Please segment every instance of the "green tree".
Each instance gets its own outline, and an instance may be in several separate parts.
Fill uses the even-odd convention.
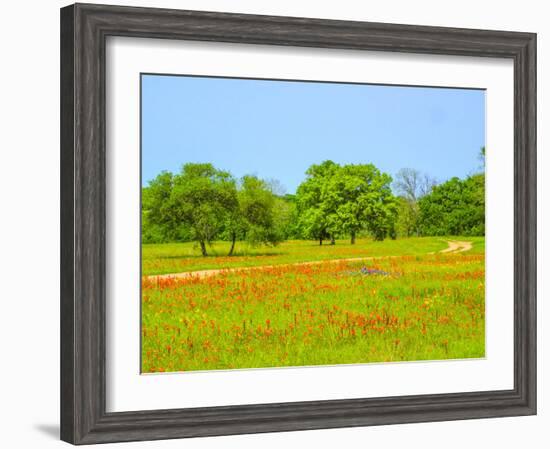
[[[233,255],[237,237],[245,240],[254,245],[261,244],[275,245],[283,239],[277,229],[276,214],[277,199],[271,190],[270,185],[266,182],[254,176],[247,175],[241,179],[237,194],[238,206],[230,211],[226,225],[230,234],[231,244],[229,255]]]
[[[394,229],[397,209],[397,203],[391,189],[392,178],[387,174],[381,172],[372,164],[351,164],[342,167],[337,176],[333,178],[331,189],[331,199],[337,204],[336,213],[339,223],[339,228],[350,235],[352,244],[354,244],[358,233],[364,229],[371,233],[375,240],[382,240]]]
[[[279,234],[283,236],[283,240],[296,239],[302,238],[299,222],[298,206],[297,204],[296,195],[288,194],[288,193],[283,196],[278,196],[275,205],[275,225]]]
[[[357,234],[364,229],[370,232],[375,239],[382,240],[389,234],[394,234],[397,205],[390,188],[391,176],[380,172],[373,164],[364,164],[340,166],[331,161],[326,161],[319,165],[312,165],[306,173],[306,180],[298,187],[297,196],[300,226],[305,236],[318,239],[320,244],[329,237],[333,243],[336,235],[347,234],[351,236],[351,244],[355,243]]]
[[[171,219],[187,224],[191,231],[193,239],[198,241],[203,256],[207,256],[207,246],[218,235],[231,214],[235,214],[238,209],[238,203],[236,183],[230,173],[216,169],[211,163],[188,163],[183,166],[181,172],[173,178],[173,188],[167,208]]]
[[[398,207],[396,228],[400,234],[408,237],[414,234],[419,235],[419,211],[418,200],[422,197],[430,193],[436,184],[435,180],[427,175],[421,173],[417,170],[409,168],[402,168],[397,172],[393,186],[400,198]]]
[[[395,226],[396,228],[396,233],[400,236],[409,237],[413,235],[418,235],[419,231],[418,227],[419,217],[419,209],[418,204],[402,196],[397,198],[397,217]]]
[[[286,195],[282,197],[277,196],[275,199],[274,210],[273,208],[274,216],[274,223],[275,233],[283,240],[287,240],[296,237],[298,232],[297,227],[297,210],[295,200],[293,195]]]
[[[142,241],[156,243],[177,240],[179,224],[175,219],[170,200],[173,184],[173,177],[172,173],[164,171],[159,174],[156,178],[149,182],[148,186],[142,189]]]
[[[338,223],[335,216],[334,204],[326,200],[330,192],[330,181],[340,169],[339,165],[329,160],[319,164],[310,166],[306,172],[306,178],[299,186],[296,193],[296,200],[298,215],[298,225],[302,236],[319,240],[321,246],[324,240],[330,238],[332,244],[334,244]]]
[[[484,174],[475,174],[463,180],[455,177],[440,185],[433,188],[432,192],[419,200],[420,218],[420,227],[422,235],[485,235],[485,178]]]

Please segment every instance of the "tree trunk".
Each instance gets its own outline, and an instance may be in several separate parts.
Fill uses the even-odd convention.
[[[335,245],[335,239],[334,235],[331,235],[330,242],[331,245]]]
[[[322,244],[323,240],[321,236],[319,239],[319,245],[322,246]]]
[[[236,240],[236,233],[232,233],[232,237],[230,250],[229,251],[228,256],[232,256],[234,251]]]
[[[351,243],[352,245],[355,244],[356,239],[356,235],[355,231],[352,231],[351,234]]]
[[[199,241],[200,245],[201,251],[203,257],[206,257],[208,255],[207,252],[206,246],[204,241],[202,240]]]

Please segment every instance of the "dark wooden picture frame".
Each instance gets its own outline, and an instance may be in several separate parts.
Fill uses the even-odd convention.
[[[61,439],[74,444],[84,444],[343,427],[527,415],[536,414],[536,35],[531,33],[446,28],[158,9],[77,4],[61,9]],[[511,58],[514,66],[514,388],[510,390],[377,398],[337,400],[106,413],[105,331],[106,309],[106,234],[105,49],[107,36],[119,36],[345,49]]]

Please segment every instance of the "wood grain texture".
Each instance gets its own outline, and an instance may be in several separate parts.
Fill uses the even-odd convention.
[[[60,389],[61,399],[61,437],[66,441],[74,441],[73,424],[73,419],[75,415],[74,399],[75,395],[74,368],[74,322],[75,316],[73,292],[74,288],[73,264],[74,258],[74,185],[73,180],[74,152],[74,125],[73,121],[74,113],[74,42],[73,38],[74,32],[71,7],[61,11],[61,73],[60,132],[61,147],[60,162],[61,175],[60,184],[60,268],[61,274],[60,281],[61,303],[60,311],[61,317],[61,350],[60,359],[62,376]]]
[[[536,413],[536,34],[525,33],[294,18],[77,4],[61,9],[61,439],[76,444],[82,444],[372,425],[527,415]],[[515,173],[514,187],[515,242],[514,301],[515,307],[514,390],[360,399],[110,413],[105,412],[105,44],[107,35],[345,49],[386,51],[510,58],[514,61],[515,85]]]

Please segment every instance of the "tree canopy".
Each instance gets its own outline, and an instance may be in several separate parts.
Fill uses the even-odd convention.
[[[321,245],[324,240],[330,238],[334,243],[334,236],[339,231],[336,213],[333,206],[329,200],[330,193],[329,183],[340,167],[332,161],[326,161],[321,164],[310,166],[306,172],[306,178],[298,187],[296,193],[296,200],[298,212],[298,227],[302,235],[307,238],[318,239]]]
[[[229,220],[227,224],[227,228],[232,244],[228,255],[233,255],[236,239],[245,240],[252,244],[275,244],[282,240],[276,227],[276,218],[275,214],[276,198],[271,189],[268,183],[254,176],[248,175],[242,178],[239,183],[237,193],[238,206],[229,215]]]
[[[185,164],[182,168],[181,173],[173,177],[173,185],[170,200],[172,217],[188,225],[192,232],[192,238],[198,241],[203,255],[207,255],[206,244],[211,243],[221,230],[224,223],[228,218],[238,207],[236,182],[228,172],[218,170],[211,164]]]
[[[410,168],[398,170],[392,185],[392,177],[371,164],[352,164],[342,165],[329,160],[313,165],[305,171],[305,179],[298,187],[295,194],[286,194],[283,186],[276,180],[263,180],[253,174],[237,179],[230,173],[219,169],[208,163],[189,163],[184,165],[179,173],[162,172],[142,189],[142,242],[197,241],[204,256],[208,255],[208,246],[215,240],[225,240],[231,242],[228,255],[234,255],[237,240],[253,245],[274,245],[286,239],[315,239],[321,244],[325,241],[335,244],[337,239],[346,237],[354,244],[358,236],[369,236],[377,241],[398,236],[461,235],[485,235],[485,177],[483,173],[475,174],[463,179],[453,178],[439,185],[429,176]],[[479,156],[484,161],[485,151],[483,147]]]
[[[419,223],[420,211],[418,200],[432,191],[433,187],[437,184],[435,180],[428,175],[411,168],[403,168],[397,172],[394,187],[399,197],[398,202],[398,209],[396,225],[396,232],[401,236],[409,237],[413,235],[420,235]]]
[[[161,173],[144,188],[142,202],[144,227],[148,227],[149,235],[156,230],[169,238],[185,235],[187,239],[197,241],[204,256],[208,254],[207,245],[217,238],[225,237],[232,241],[229,255],[233,254],[236,239],[246,240],[254,244],[263,243],[274,244],[281,240],[275,229],[275,197],[267,183],[253,176],[245,176],[239,182],[228,172],[217,169],[210,163],[188,163],[183,166],[181,172],[175,175],[168,172]]]
[[[422,235],[485,235],[485,174],[475,174],[463,180],[455,177],[442,184],[433,188],[432,192],[419,200],[420,214],[419,224]]]
[[[369,231],[376,240],[383,240],[391,229],[398,208],[390,187],[392,179],[388,174],[382,173],[372,164],[353,164],[341,166],[331,161],[326,161],[319,165],[312,165],[306,173],[306,180],[297,188],[297,200],[301,227],[304,236],[318,239],[321,245],[324,239],[330,238],[333,244],[336,235],[348,234],[353,245],[357,235],[360,231]]]

